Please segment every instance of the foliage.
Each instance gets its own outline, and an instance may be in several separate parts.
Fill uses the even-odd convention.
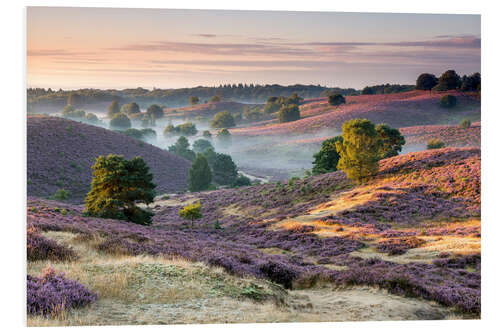
[[[66,246],[58,244],[56,241],[47,238],[39,234],[37,230],[31,227],[27,229],[27,260],[30,261],[46,260],[59,261],[69,261],[73,260],[77,258],[76,252],[72,249]]]
[[[337,171],[337,165],[341,155],[337,152],[336,143],[338,141],[343,142],[342,136],[335,136],[337,137],[330,138],[322,142],[322,146],[320,151],[312,156],[314,157],[312,172],[315,175],[320,174]]]
[[[457,103],[457,99],[455,96],[451,95],[448,94],[441,97],[440,102],[440,107],[445,108],[451,108],[455,107]]]
[[[89,124],[98,124],[99,122],[99,120],[97,116],[93,113],[87,113],[85,119]]]
[[[460,88],[461,84],[461,79],[459,75],[453,70],[448,70],[442,74],[439,78],[438,83],[434,88],[433,90],[442,91],[444,91],[456,89]]]
[[[380,155],[381,159],[397,156],[402,149],[402,146],[406,143],[405,139],[401,134],[398,129],[392,128],[385,124],[379,124],[376,126],[376,130],[382,140]]]
[[[120,129],[126,129],[131,127],[131,122],[127,115],[123,113],[116,113],[118,114],[114,114],[114,115],[110,121],[110,126],[111,128]]]
[[[202,136],[207,139],[211,139],[212,137],[212,135],[209,130],[205,130],[202,132]]]
[[[480,73],[475,73],[469,76],[464,75],[462,78],[461,82],[462,82],[461,86],[461,90],[464,91],[480,91],[481,77]]]
[[[176,126],[174,126],[171,124],[167,125],[167,126],[164,130],[164,135],[167,136],[177,135],[190,136],[196,135],[198,132],[196,125],[190,122],[185,122],[187,123],[180,124]]]
[[[378,167],[379,153],[381,146],[381,139],[374,126],[368,119],[353,119],[342,124],[342,133],[343,141],[337,141],[336,145],[340,158],[337,168],[343,170],[346,174],[348,178],[361,182],[368,180],[378,172]]]
[[[387,83],[387,84],[368,86],[364,88],[363,89],[361,93],[364,95],[383,94],[388,94],[404,92],[410,91],[415,89],[415,85],[409,85],[391,84]]]
[[[196,153],[204,153],[208,148],[214,149],[210,141],[203,139],[197,139],[193,144],[193,151]]]
[[[220,185],[231,185],[236,179],[238,175],[237,170],[237,166],[233,161],[230,155],[225,154],[217,153],[212,169],[213,169],[213,177],[215,182]]]
[[[471,124],[471,121],[468,119],[463,119],[460,124],[460,127],[465,129],[470,128]]]
[[[68,199],[70,195],[68,191],[63,188],[62,188],[58,190],[57,190],[55,194],[51,197],[55,200],[63,201]]]
[[[55,316],[68,309],[83,307],[97,300],[97,294],[78,282],[67,278],[62,274],[57,274],[52,268],[48,267],[44,271],[41,277],[35,277],[27,274],[27,313],[32,315]]]
[[[111,104],[108,106],[107,111],[107,117],[109,118],[113,118],[114,115],[120,113],[120,107],[119,103],[115,100],[113,100]]]
[[[262,112],[260,107],[256,107],[250,108],[247,107],[243,113],[243,117],[247,120],[253,122],[263,119],[264,115]]]
[[[226,148],[230,146],[231,146],[232,140],[230,132],[229,133],[228,129],[224,128],[218,132],[216,136],[216,140],[217,144],[221,146]]]
[[[427,73],[423,73],[418,76],[416,83],[416,89],[419,90],[430,90],[435,87],[438,83],[438,80],[435,75]]]
[[[72,92],[68,95],[67,100],[67,105],[70,105],[74,107],[78,107],[82,106],[83,102],[83,96],[78,93],[74,92]]]
[[[221,97],[216,95],[212,96],[209,100],[209,103],[216,103],[221,102]]]
[[[238,187],[249,186],[251,185],[251,181],[250,178],[240,174],[233,182],[231,186],[234,187]]]
[[[299,107],[295,104],[292,104],[288,105],[282,105],[282,106],[279,111],[278,115],[278,119],[280,123],[295,121],[300,119],[300,114]]]
[[[186,219],[191,221],[191,227],[193,227],[194,221],[194,220],[202,218],[203,216],[201,212],[201,205],[200,201],[195,202],[197,203],[193,203],[183,207],[184,208],[180,209],[178,213],[181,218]]]
[[[196,155],[193,151],[189,149],[190,145],[188,140],[183,136],[181,136],[176,142],[175,144],[168,147],[168,151],[175,154],[192,161],[195,159]]]
[[[121,108],[121,112],[126,114],[129,115],[141,113],[140,108],[138,104],[134,102],[130,102],[132,103],[124,104]]]
[[[210,124],[211,127],[214,128],[218,129],[223,128],[231,128],[236,126],[234,117],[233,116],[229,111],[223,111],[215,114]]]
[[[118,132],[134,138],[138,140],[155,139],[156,137],[156,132],[152,129],[148,128],[139,130],[134,128],[130,128],[124,131],[118,130]]]
[[[445,143],[442,141],[438,139],[430,139],[427,143],[427,149],[438,149],[443,148],[445,147]]]
[[[149,168],[141,157],[136,157],[130,160],[125,160],[123,156],[109,154],[107,157],[101,155],[97,158],[95,163],[92,167],[93,171],[93,177],[91,185],[91,189],[85,200],[86,210],[89,215],[94,216],[127,220],[138,224],[142,224],[146,225],[151,224],[151,218],[154,214],[137,207],[136,203],[144,203],[148,204],[153,202],[155,194],[154,188],[157,186],[152,183],[153,175],[149,172]]]
[[[210,167],[213,168],[217,155],[217,154],[214,149],[215,148],[208,148],[202,153],[205,157]]]
[[[197,154],[191,167],[188,174],[188,187],[189,191],[193,192],[202,191],[208,189],[212,181],[212,173],[208,164],[207,160],[203,154]]]
[[[147,113],[142,117],[141,122],[141,126],[144,127],[154,127],[156,124],[155,117],[153,114]]]
[[[340,94],[333,94],[329,96],[328,97],[328,103],[333,106],[336,106],[347,103],[346,102],[345,97]]]
[[[189,98],[189,102],[191,105],[195,105],[199,103],[200,100],[199,99],[197,96],[190,96]]]
[[[155,121],[157,119],[160,119],[164,117],[164,113],[162,108],[156,104],[152,104],[147,108],[146,115],[147,113],[150,117],[154,117]]]

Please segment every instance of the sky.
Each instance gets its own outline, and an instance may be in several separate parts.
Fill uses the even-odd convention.
[[[414,84],[418,74],[425,72],[438,74],[453,68],[461,75],[480,71],[481,24],[479,15],[404,14],[314,12],[192,10],[154,9],[39,7],[27,7],[27,86],[58,89],[99,88],[176,88],[200,86],[215,86],[228,83],[281,84],[318,84],[329,87],[360,88],[369,85],[388,83]]]

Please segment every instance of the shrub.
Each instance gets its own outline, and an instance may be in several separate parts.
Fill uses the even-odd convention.
[[[137,103],[134,102],[123,105],[121,108],[121,112],[126,114],[129,115],[141,113],[140,108]]]
[[[445,95],[441,97],[440,102],[440,106],[444,108],[451,108],[455,107],[457,103],[457,99],[455,96],[451,95]]]
[[[107,117],[109,118],[113,118],[114,115],[120,113],[120,107],[117,101],[112,101],[112,103],[108,106],[107,111]]]
[[[211,127],[216,129],[223,128],[231,128],[235,126],[235,120],[232,114],[228,111],[224,111],[216,113],[210,124]]]
[[[86,117],[85,118],[88,123],[93,124],[97,124],[99,121],[98,117],[93,113],[87,113]]]
[[[31,227],[27,229],[27,260],[30,261],[46,260],[59,261],[70,261],[76,259],[77,255],[75,251],[68,247],[58,244],[57,242],[42,236],[38,233],[36,229]]]
[[[239,175],[234,181],[232,184],[232,187],[236,187],[249,186],[251,185],[251,179],[243,175]]]
[[[175,154],[192,161],[195,159],[196,155],[193,151],[189,149],[189,141],[183,136],[181,136],[174,145],[172,145],[168,147],[168,151]]]
[[[119,113],[114,115],[110,122],[110,126],[111,128],[120,129],[127,129],[131,127],[131,122],[129,118],[123,113]]]
[[[93,171],[93,177],[90,191],[85,199],[86,213],[92,216],[127,220],[139,224],[149,225],[151,222],[152,213],[141,209],[136,206],[137,202],[149,204],[154,200],[155,193],[154,189],[156,185],[152,183],[153,175],[149,172],[149,168],[141,157],[136,157],[131,160],[127,160],[120,156],[111,154],[106,157],[101,155],[97,158],[95,163],[92,167]]]
[[[189,98],[189,102],[191,105],[195,105],[199,103],[199,101],[200,101],[198,97],[194,96],[190,96]]]
[[[427,149],[438,149],[443,148],[445,147],[445,143],[442,141],[438,139],[430,139],[427,143]]]
[[[207,160],[203,154],[197,154],[195,159],[188,173],[188,187],[191,192],[195,192],[204,190],[208,189],[211,183],[212,179],[212,173],[208,164]]]
[[[193,144],[193,151],[197,153],[204,153],[208,148],[214,149],[210,141],[203,139],[197,139]]]
[[[202,134],[203,137],[207,139],[211,139],[212,137],[212,133],[211,135],[210,131],[206,130],[204,130]]]
[[[328,103],[333,106],[336,106],[347,103],[346,102],[345,97],[340,94],[333,94],[328,96]]]
[[[154,115],[147,113],[142,117],[141,122],[141,126],[144,127],[154,127],[156,124],[155,119],[156,119]]]
[[[375,175],[378,171],[378,163],[382,140],[377,132],[373,123],[366,119],[353,119],[342,124],[342,133],[343,141],[337,141],[336,146],[340,159],[337,167],[345,172],[348,178],[361,182],[365,181]]]
[[[212,96],[209,100],[210,103],[216,103],[221,101],[221,97],[216,95]]]
[[[164,135],[168,137],[169,136],[175,135],[192,136],[197,134],[198,132],[196,128],[196,125],[190,122],[189,122],[175,126],[171,124],[167,125],[167,126],[164,130]]]
[[[63,201],[68,199],[69,197],[69,191],[68,191],[63,188],[57,190],[55,194],[52,197],[52,199],[57,200]]]
[[[468,119],[463,119],[460,124],[460,127],[465,129],[470,128],[471,124],[471,121]]]
[[[292,104],[290,105],[283,105],[280,109],[278,115],[278,119],[280,123],[295,121],[300,119],[300,113],[299,108],[296,104]]]
[[[97,294],[78,282],[67,278],[62,274],[58,274],[50,267],[45,269],[41,277],[36,277],[27,275],[27,313],[33,315],[54,316],[68,309],[73,308],[83,307],[97,300]]]
[[[194,220],[199,219],[202,217],[201,210],[201,204],[198,200],[198,202],[187,205],[180,209],[178,213],[180,217],[191,221],[191,227],[195,226],[194,225]]]
[[[281,263],[269,261],[260,265],[259,268],[260,272],[267,278],[273,282],[283,285],[287,289],[292,289],[292,282],[297,278],[297,274],[295,271]]]
[[[155,119],[158,119],[163,118],[164,114],[163,110],[161,107],[156,104],[151,104],[147,109],[146,114]]]
[[[336,143],[338,141],[343,141],[342,136],[337,136],[326,140],[322,142],[322,146],[320,151],[312,156],[314,157],[312,173],[315,175],[320,174],[337,171],[337,165],[341,155],[337,152]]]

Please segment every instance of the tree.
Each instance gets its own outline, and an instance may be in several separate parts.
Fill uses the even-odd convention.
[[[207,139],[211,139],[212,137],[212,135],[209,130],[204,130],[202,134],[203,137]]]
[[[337,166],[340,156],[337,151],[336,144],[337,141],[343,142],[342,136],[335,136],[337,137],[330,138],[322,142],[322,146],[320,151],[312,156],[314,157],[312,172],[315,175],[337,171]]]
[[[145,113],[141,120],[141,126],[146,128],[149,127],[154,127],[156,124],[155,120],[155,116],[151,114]]]
[[[455,107],[457,103],[457,99],[455,96],[451,95],[445,95],[441,97],[440,102],[440,107],[445,108],[451,108]]]
[[[381,146],[381,139],[374,126],[368,119],[353,119],[346,122],[342,125],[342,134],[343,140],[335,142],[340,158],[337,168],[346,172],[348,178],[353,179],[359,182],[363,182],[375,175],[378,171],[378,166],[379,154]]]
[[[164,131],[164,135],[168,137],[169,136],[175,135],[192,136],[197,134],[198,130],[196,129],[196,125],[190,122],[189,122],[175,126],[171,124],[167,125],[167,126]]]
[[[340,94],[333,94],[328,96],[328,101],[330,105],[335,106],[336,106],[347,103],[346,102],[345,97]]]
[[[293,93],[288,99],[287,103],[289,104],[293,104],[300,105],[303,101],[304,99],[296,94],[298,93]]]
[[[71,112],[75,111],[75,108],[71,105],[69,104],[65,106],[62,111],[62,116],[65,117],[72,113]]]
[[[269,97],[266,104],[264,108],[264,111],[266,114],[270,114],[279,111],[281,107],[280,99],[277,97],[272,97]]]
[[[362,94],[365,95],[371,95],[375,94],[375,92],[373,88],[368,86],[364,88],[363,87]]]
[[[224,128],[217,133],[216,140],[217,144],[221,146],[226,148],[232,145],[232,140],[230,132],[225,128]]]
[[[217,154],[214,149],[215,148],[208,148],[202,153],[205,157],[211,169],[212,168],[213,168],[217,155]]]
[[[83,104],[83,99],[81,95],[77,93],[73,92],[72,92],[68,95],[67,100],[67,105],[70,105],[74,107],[81,107]]]
[[[243,175],[239,175],[232,184],[231,186],[234,187],[250,186],[251,184],[251,179]]]
[[[290,104],[292,105],[283,105],[280,109],[279,113],[278,114],[278,119],[280,123],[295,121],[300,119],[300,112],[298,106],[294,104]]]
[[[151,224],[151,218],[153,214],[136,206],[136,203],[143,203],[148,204],[153,202],[155,195],[154,188],[157,186],[152,182],[153,176],[149,171],[148,166],[141,157],[136,157],[130,160],[126,160],[122,156],[109,154],[107,157],[101,155],[97,158],[95,163],[92,167],[93,171],[93,178],[91,184],[91,189],[85,198],[86,211],[89,215],[94,216],[127,220],[136,223],[146,225]]]
[[[189,98],[189,102],[191,105],[195,105],[199,103],[199,98],[195,96],[190,96]]]
[[[236,126],[234,117],[233,116],[229,111],[224,111],[216,113],[210,124],[211,128],[231,128]]]
[[[164,114],[163,109],[159,106],[156,104],[151,104],[147,109],[146,113],[153,117],[155,118],[153,119],[158,119],[163,118]]]
[[[138,104],[134,102],[123,105],[121,108],[121,112],[122,112],[128,115],[137,114],[141,112]]]
[[[440,77],[438,81],[438,85],[435,88],[440,91],[445,91],[460,88],[461,84],[461,79],[459,75],[453,70],[447,70],[447,71],[443,73]]]
[[[204,153],[208,148],[214,149],[210,141],[203,139],[197,139],[193,144],[193,151],[197,153]]]
[[[231,185],[236,179],[238,174],[236,165],[233,161],[230,155],[225,154],[217,153],[216,158],[213,165],[213,176],[215,182],[220,185]]]
[[[463,119],[460,124],[460,127],[465,129],[470,128],[471,124],[471,121],[468,119]]]
[[[479,89],[481,81],[481,77],[480,73],[475,73],[470,76],[466,76],[465,74],[463,78],[462,79],[461,91],[479,91]]]
[[[108,106],[107,111],[107,117],[109,118],[113,118],[114,115],[120,113],[120,107],[117,101],[115,100]]]
[[[202,191],[208,189],[212,181],[212,173],[209,166],[206,158],[201,154],[197,154],[191,167],[188,174],[188,187],[189,191],[194,192]]]
[[[388,158],[390,157],[397,156],[402,149],[402,146],[406,143],[405,139],[401,134],[399,130],[394,128],[389,127],[387,124],[379,124],[376,126],[376,130],[382,140],[380,154],[380,159]]]
[[[431,89],[435,87],[438,83],[438,80],[435,75],[427,73],[423,73],[418,76],[416,83],[416,89],[419,90],[427,90],[431,91]]]
[[[195,159],[196,155],[193,151],[189,149],[190,144],[186,137],[182,136],[181,135],[174,145],[168,147],[168,151],[175,154],[192,161]]]
[[[120,129],[126,129],[131,127],[131,123],[130,119],[126,115],[122,113],[119,113],[114,115],[110,122],[110,126],[111,128]]]
[[[209,101],[211,103],[217,103],[221,101],[221,97],[216,95],[215,95],[211,97]]]
[[[429,139],[427,143],[427,149],[438,149],[443,148],[445,147],[445,143],[442,141],[438,139]]]
[[[183,207],[184,208],[180,209],[178,213],[181,218],[192,221],[191,222],[191,226],[193,229],[194,225],[194,220],[199,219],[202,217],[201,209],[201,205],[200,201],[195,202],[197,203],[193,203]]]
[[[91,124],[97,124],[99,121],[98,117],[93,113],[87,113],[85,118],[88,123]]]

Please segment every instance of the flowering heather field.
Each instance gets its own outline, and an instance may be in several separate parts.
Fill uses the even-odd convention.
[[[350,285],[365,285],[383,288],[395,294],[432,300],[476,317],[480,314],[480,226],[477,222],[480,218],[480,150],[469,148],[446,148],[399,156],[381,161],[380,174],[369,183],[356,187],[339,172],[282,183],[273,183],[241,188],[189,194],[173,195],[167,200],[157,200],[152,206],[155,213],[152,226],[143,226],[116,220],[85,217],[81,215],[84,207],[32,197],[28,198],[28,226],[41,231],[62,231],[80,234],[83,239],[98,236],[103,239],[95,248],[103,252],[136,255],[142,254],[184,258],[223,268],[229,273],[239,276],[248,275],[273,281],[289,289],[304,289],[319,284]],[[195,222],[195,227],[178,217],[178,209],[192,200],[201,200],[203,217]],[[473,244],[466,249],[448,247],[446,252],[438,244]]]
[[[69,202],[82,202],[89,189],[92,176],[91,167],[99,155],[120,154],[127,158],[142,156],[152,171],[157,192],[172,192],[185,190],[187,186],[187,172],[191,164],[186,160],[149,144],[141,142],[127,136],[97,127],[57,117],[35,116],[28,116],[27,123],[27,164],[28,194],[43,197],[54,195],[57,190],[64,188],[70,192]]]
[[[450,146],[457,147],[481,147],[481,125],[479,121],[471,124],[471,128],[462,128],[458,126],[444,125],[434,125],[422,126],[406,127],[400,128],[401,134],[405,137],[406,145],[418,145],[425,146],[430,139],[438,139],[444,142],[449,148]]]
[[[245,136],[313,133],[323,129],[339,130],[345,121],[355,118],[365,118],[375,123],[385,123],[396,128],[409,126],[454,123],[458,124],[462,118],[469,118],[475,121],[480,120],[480,103],[475,97],[454,92],[446,92],[457,96],[458,102],[458,107],[448,110],[439,107],[439,101],[443,93],[430,95],[428,92],[418,91],[409,92],[393,94],[350,96],[346,96],[346,104],[336,107],[328,105],[326,97],[320,101],[309,103],[301,107],[304,111],[301,115],[303,119],[288,123],[232,129],[230,134]]]

